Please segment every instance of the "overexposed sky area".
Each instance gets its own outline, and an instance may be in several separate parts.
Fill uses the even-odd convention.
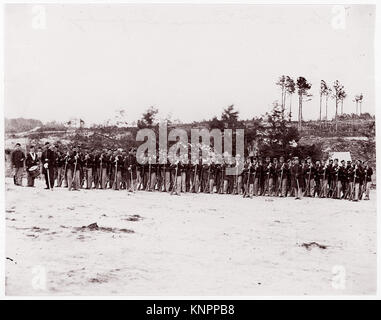
[[[375,7],[370,5],[348,5],[344,7],[344,17],[340,8],[330,6],[182,5],[46,5],[40,6],[16,4],[5,7],[5,116],[9,118],[18,117],[65,121],[72,117],[83,118],[87,123],[102,122],[113,117],[115,110],[124,109],[131,122],[140,118],[143,111],[152,105],[159,108],[161,118],[168,115],[186,122],[211,118],[220,114],[224,107],[234,104],[244,119],[262,115],[270,109],[274,100],[280,99],[280,92],[275,83],[282,73],[293,77],[303,76],[312,83],[312,100],[304,104],[303,119],[317,119],[319,114],[319,91],[321,78],[331,85],[336,78],[345,86],[348,96],[344,103],[344,112],[355,112],[354,96],[360,93],[364,95],[363,112],[375,113],[374,50]],[[334,114],[334,102],[330,101],[329,118]],[[297,98],[294,94],[292,105],[296,116]]]

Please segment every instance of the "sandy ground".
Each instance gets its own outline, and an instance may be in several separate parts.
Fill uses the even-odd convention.
[[[36,188],[16,187],[6,179],[6,295],[240,295],[317,295],[376,294],[376,191],[371,192],[371,201],[352,202],[327,199],[305,199],[296,202],[293,198],[266,198],[244,199],[239,196],[222,195],[186,194],[179,197],[157,192],[153,193],[141,192],[130,195],[125,191],[99,190],[69,192],[65,189],[44,190],[41,182]],[[100,228],[96,231],[80,228],[96,222]],[[326,247],[311,246],[309,250],[301,244],[314,241]]]

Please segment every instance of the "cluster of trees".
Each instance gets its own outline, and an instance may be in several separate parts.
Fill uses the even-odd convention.
[[[375,116],[368,113],[354,114],[356,113],[348,114],[345,113],[341,115],[338,115],[338,119],[341,121],[359,120],[375,120]]]
[[[312,84],[303,77],[301,76],[294,81],[290,76],[281,75],[275,84],[281,88],[281,101],[280,105],[284,111],[286,107],[286,99],[288,96],[289,102],[289,121],[291,121],[292,109],[292,95],[296,92],[298,96],[298,129],[301,130],[303,118],[303,102],[311,100],[312,95],[310,91]],[[335,112],[336,130],[337,132],[337,123],[340,118],[339,115],[339,107],[341,107],[340,115],[344,115],[344,101],[347,97],[347,94],[343,85],[337,80],[335,80],[331,88],[325,80],[321,80],[320,87],[320,101],[319,120],[322,121],[322,113],[323,103],[325,99],[325,120],[328,120],[328,107],[329,99],[333,99],[335,102]],[[356,103],[356,114],[362,114],[362,108],[363,94],[356,94],[353,101]]]
[[[309,101],[311,96],[310,90],[312,86],[304,77],[300,76],[295,81],[289,76],[282,75],[276,83],[280,87],[281,91],[281,106],[282,110],[285,110],[286,102],[286,98],[289,97],[289,111],[288,115],[289,121],[291,121],[292,111],[292,95],[296,92],[298,96],[298,127],[300,131],[303,118],[303,101]]]
[[[251,154],[257,156],[264,156],[277,157],[284,156],[289,157],[296,156],[305,157],[309,155],[319,159],[322,155],[322,150],[320,145],[315,145],[307,146],[298,144],[300,137],[299,131],[296,127],[289,125],[289,114],[286,110],[286,97],[290,94],[285,85],[282,97],[282,103],[275,102],[271,111],[266,113],[264,117],[254,118],[249,121],[243,121],[239,119],[239,111],[234,109],[234,104],[224,109],[219,119],[215,116],[209,123],[209,130],[216,128],[223,130],[225,128],[245,128],[245,137],[246,155]],[[234,131],[233,133],[233,142],[234,140]]]
[[[362,108],[363,94],[361,93],[362,94],[355,95],[354,100],[353,100],[356,104],[356,115],[359,114],[361,115],[362,113]]]

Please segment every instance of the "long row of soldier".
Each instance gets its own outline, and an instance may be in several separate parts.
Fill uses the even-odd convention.
[[[174,164],[139,164],[136,158],[136,152],[132,149],[128,152],[121,150],[86,151],[81,152],[77,146],[65,153],[61,152],[57,147],[48,143],[40,159],[48,188],[65,186],[70,190],[89,189],[93,188],[135,191],[138,190],[171,192],[178,195],[182,192],[199,192],[229,194],[240,194],[245,197],[262,196],[277,196],[281,197],[294,196],[299,200],[304,196],[325,198],[346,199],[357,201],[363,198],[368,201],[373,169],[358,159],[354,163],[342,161],[340,165],[337,159],[329,161],[323,164],[317,160],[314,165],[309,157],[299,163],[298,157],[286,161],[283,157],[271,159],[267,156],[264,160],[256,157],[248,157],[244,160],[237,156],[234,162],[229,160],[217,165],[213,160],[207,163],[192,164],[180,161]],[[226,168],[236,168],[238,175],[226,175]],[[243,161],[243,171],[239,174],[238,167],[239,161]],[[28,161],[27,168],[39,162]]]

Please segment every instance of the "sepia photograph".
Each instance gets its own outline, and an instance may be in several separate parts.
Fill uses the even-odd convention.
[[[3,6],[3,60],[4,164],[3,171],[4,205],[4,290],[7,297],[242,297],[308,297],[377,296],[376,85],[375,58],[376,5],[370,4],[261,5],[257,4],[175,4],[89,3],[9,4]]]

